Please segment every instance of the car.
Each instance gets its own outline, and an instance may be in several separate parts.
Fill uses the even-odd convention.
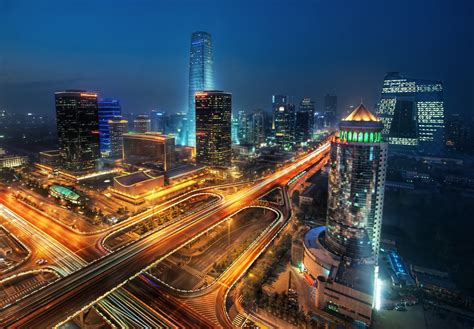
[[[38,259],[36,262],[37,265],[43,265],[47,263],[47,260],[43,259]]]

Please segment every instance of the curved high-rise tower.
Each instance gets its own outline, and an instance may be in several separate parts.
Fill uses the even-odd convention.
[[[338,135],[331,144],[327,221],[327,229],[324,241],[326,245],[333,253],[353,259],[368,259],[376,257],[379,248],[387,157],[387,145],[381,142],[381,133],[383,126],[380,120],[376,117],[361,104],[347,117],[340,122]]]
[[[197,91],[208,90],[214,90],[213,54],[211,34],[201,31],[192,33],[190,53],[189,78],[189,86],[187,124],[187,129],[185,129],[185,136],[182,140],[182,143],[194,147],[196,144],[196,129],[195,106],[195,94]]]

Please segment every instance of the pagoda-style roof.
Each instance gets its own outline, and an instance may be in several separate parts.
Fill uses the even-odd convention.
[[[367,121],[376,122],[381,121],[371,112],[362,104],[360,104],[355,110],[346,117],[343,121]]]

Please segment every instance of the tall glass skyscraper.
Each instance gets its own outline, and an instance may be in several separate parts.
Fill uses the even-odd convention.
[[[338,136],[331,144],[328,198],[327,223],[327,230],[324,241],[330,251],[340,256],[348,257],[355,260],[376,260],[380,241],[387,157],[387,145],[381,141],[382,122],[361,104],[349,116],[342,120],[339,126],[340,130]]]
[[[189,75],[189,88],[187,128],[185,132],[186,136],[180,140],[188,142],[184,143],[190,146],[196,146],[196,123],[195,119],[196,115],[195,108],[195,94],[197,91],[208,90],[214,90],[213,54],[211,34],[200,31],[192,33],[191,41]]]
[[[121,109],[120,102],[115,99],[105,98],[107,99],[100,99],[98,102],[99,129],[100,145],[100,151],[103,157],[109,156],[111,149],[109,120],[117,117],[121,117]]]
[[[431,154],[438,154],[442,152],[444,143],[444,112],[443,89],[442,82],[402,77],[398,72],[389,72],[385,77],[377,113],[384,125],[383,136],[385,140],[396,150],[408,150],[419,151]]]
[[[98,115],[97,94],[95,93],[77,90],[68,90],[55,93],[56,117],[57,124],[58,144],[63,168],[69,171],[76,172],[85,171],[95,169],[96,161],[100,156],[99,147],[99,132]]]
[[[196,162],[218,168],[229,168],[231,165],[231,160],[232,152],[231,147],[232,143],[231,138],[231,104],[232,94],[221,91],[202,91],[195,94],[196,102]]]

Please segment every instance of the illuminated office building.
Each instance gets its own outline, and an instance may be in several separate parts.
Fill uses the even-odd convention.
[[[282,95],[275,95],[272,97],[273,119],[273,123],[274,139],[276,144],[280,147],[287,150],[291,148],[294,142],[295,138],[295,108],[294,104],[289,104],[287,101],[287,97]]]
[[[115,117],[108,121],[109,128],[110,146],[109,157],[113,159],[123,159],[123,135],[128,132],[128,121],[123,119],[122,117]]]
[[[252,115],[251,129],[252,141],[253,144],[258,147],[265,143],[266,142],[265,125],[265,121],[264,114],[262,110],[256,110]]]
[[[381,141],[382,122],[361,104],[348,116],[340,122],[338,133],[331,143],[328,192],[327,225],[310,229],[305,235],[302,267],[307,281],[311,284],[315,298],[315,306],[320,309],[329,310],[346,318],[349,317],[370,327],[373,306],[377,304],[377,290],[373,290],[377,282],[377,262],[381,231],[387,156],[387,144]]]
[[[195,98],[196,110],[196,162],[214,167],[227,168],[231,166],[231,102],[232,94],[221,91],[205,91],[201,92],[197,92]]]
[[[132,130],[136,133],[144,133],[151,132],[151,121],[148,115],[141,114],[136,117],[133,122],[134,126],[133,127],[135,128]]]
[[[190,61],[189,70],[189,85],[188,108],[188,113],[186,134],[187,146],[196,146],[196,129],[195,98],[195,94],[197,91],[208,90],[214,90],[214,84],[213,59],[212,39],[210,33],[199,31],[201,32],[194,32],[191,37]]]
[[[100,156],[99,147],[99,132],[98,115],[97,94],[91,92],[71,90],[55,93],[56,116],[59,149],[64,169],[75,172],[95,169],[96,161]]]
[[[327,245],[334,253],[355,259],[369,259],[378,254],[382,216],[387,154],[387,148],[385,143],[381,142],[381,132],[383,128],[382,122],[362,105],[361,105],[347,117],[340,122],[338,138],[331,143],[327,223],[327,230],[325,240]]]
[[[295,142],[302,143],[306,142],[311,139],[312,139],[313,135],[314,121],[314,102],[309,98],[304,98],[300,103],[298,110],[296,113],[295,124]]]
[[[175,165],[175,138],[157,133],[146,133],[142,134],[136,133],[123,134],[123,159],[125,163],[136,165],[152,164],[155,163],[161,165],[162,169],[166,171],[172,169]]]
[[[431,154],[438,154],[442,152],[444,143],[444,112],[443,89],[442,82],[418,79],[408,78],[402,76],[397,72],[389,72],[385,77],[377,113],[384,125],[383,136],[384,140],[388,142],[394,150],[408,150],[418,151]]]
[[[107,99],[100,99],[98,102],[99,131],[100,151],[103,157],[108,157],[110,153],[111,149],[110,133],[109,128],[109,121],[115,117],[121,117],[121,108],[120,103],[118,100],[106,98]]]

